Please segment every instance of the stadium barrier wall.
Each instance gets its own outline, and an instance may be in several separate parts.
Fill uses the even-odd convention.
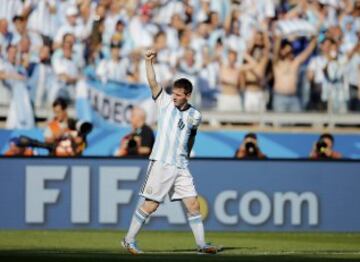
[[[360,232],[360,207],[358,203],[360,199],[360,161],[293,161],[285,160],[243,161],[220,159],[193,159],[190,166],[200,196],[201,208],[207,230],[222,231],[313,231]],[[138,194],[147,171],[148,161],[139,159],[82,158],[70,159],[35,158],[0,158],[0,229],[127,229],[134,209],[140,202]],[[179,202],[171,202],[167,199],[144,227],[149,230],[188,230],[186,213]]]
[[[297,133],[257,132],[258,140],[261,149],[269,158],[308,158],[314,144],[318,139],[320,134],[316,133]],[[193,152],[196,157],[233,157],[236,150],[242,141],[246,132],[242,131],[204,131],[200,130],[197,134]],[[112,156],[119,147],[120,142],[123,136],[130,132],[130,129],[124,128],[113,129],[95,128],[87,138],[88,146],[85,150],[84,156],[98,156],[107,157]],[[341,152],[345,158],[360,159],[360,134],[356,133],[352,134],[346,133],[340,134],[334,134],[335,140],[335,145],[334,150]],[[25,135],[38,140],[44,141],[43,133],[43,129],[21,130],[12,130],[0,129],[0,153],[4,153],[8,148],[10,138],[22,135]],[[49,153],[45,150],[36,149],[39,155],[46,155]]]

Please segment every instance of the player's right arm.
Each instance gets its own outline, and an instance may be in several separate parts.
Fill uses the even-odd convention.
[[[156,56],[156,52],[154,50],[150,49],[149,49],[145,51],[145,57],[146,73],[148,82],[151,89],[152,94],[153,98],[157,98],[161,91],[161,88],[158,82],[157,82],[155,73],[153,65],[153,61]]]

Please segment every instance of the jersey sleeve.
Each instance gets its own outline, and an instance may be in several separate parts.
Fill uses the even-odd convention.
[[[192,120],[192,129],[198,129],[198,127],[199,127],[201,123],[202,117],[200,112],[196,111],[196,112],[193,117]]]
[[[171,96],[167,94],[163,88],[162,87],[160,91],[155,97],[153,95],[153,98],[155,102],[158,106],[160,109],[164,108],[170,104],[171,102]]]

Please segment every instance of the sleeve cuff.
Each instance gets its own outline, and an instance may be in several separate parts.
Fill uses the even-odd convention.
[[[156,96],[152,96],[153,100],[156,101],[158,97],[159,97],[163,90],[163,88],[161,88],[159,92]]]

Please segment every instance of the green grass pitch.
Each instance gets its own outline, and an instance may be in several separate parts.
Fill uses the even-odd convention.
[[[350,233],[335,234],[331,233],[269,233],[211,232],[207,233],[207,239],[215,244],[224,246],[223,251],[215,255],[197,255],[194,249],[194,242],[191,232],[175,232],[143,231],[139,234],[138,242],[145,254],[137,256],[128,255],[120,246],[120,240],[124,235],[125,231],[108,231],[104,230],[84,231],[55,231],[0,231],[0,261],[82,261],[154,261],[158,262],[173,261],[183,261],[187,262],[196,261],[291,261],[360,261],[360,234]]]

